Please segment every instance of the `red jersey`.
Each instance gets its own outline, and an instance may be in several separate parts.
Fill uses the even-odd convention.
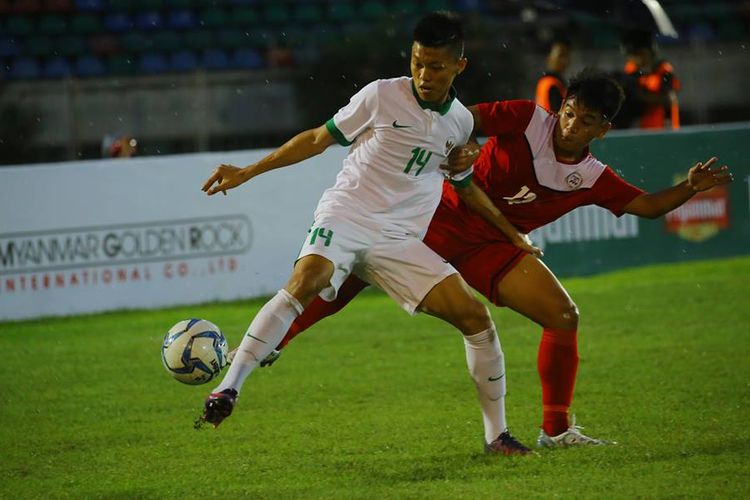
[[[478,106],[481,118],[482,130],[489,138],[474,165],[474,182],[484,191],[510,222],[524,234],[551,222],[580,206],[595,204],[607,209],[619,217],[624,213],[623,208],[643,191],[620,178],[614,171],[588,153],[580,162],[571,164],[557,160],[553,147],[553,132],[558,118],[530,101],[518,101],[485,103]],[[445,219],[450,216],[462,235],[475,241],[508,240],[501,232],[465,205],[447,183],[444,187],[440,209],[434,219]]]

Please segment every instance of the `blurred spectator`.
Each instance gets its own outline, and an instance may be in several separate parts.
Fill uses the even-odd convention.
[[[294,56],[292,51],[287,44],[287,43],[282,40],[275,43],[269,47],[267,55],[268,62],[270,67],[290,67],[294,65]]]
[[[679,128],[679,108],[677,93],[681,86],[670,63],[658,57],[657,49],[651,33],[645,32],[634,32],[626,35],[623,41],[626,60],[624,74],[631,82],[631,91],[627,98],[631,100],[629,107],[637,109],[633,125],[645,129],[662,129],[669,126],[673,129]]]
[[[105,158],[129,158],[137,154],[137,140],[133,137],[129,135],[106,135],[102,142],[102,156]]]
[[[538,80],[536,87],[536,103],[551,112],[555,113],[559,110],[567,90],[567,85],[564,74],[570,64],[571,54],[571,45],[569,41],[561,38],[556,38],[550,45],[548,54],[546,60],[546,70]]]

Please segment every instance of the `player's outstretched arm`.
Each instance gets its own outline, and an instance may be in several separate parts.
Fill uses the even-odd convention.
[[[726,165],[716,168],[711,168],[717,163],[717,158],[713,157],[705,162],[698,162],[688,170],[688,179],[676,185],[656,193],[647,193],[639,196],[626,205],[624,209],[626,213],[648,218],[657,218],[679,207],[699,192],[708,190],[716,186],[728,183],[733,180],[733,176]]]
[[[494,204],[482,189],[472,182],[470,182],[465,186],[453,186],[457,193],[466,204],[474,211],[478,213],[486,220],[501,231],[514,245],[527,252],[542,257],[544,252],[539,248],[533,245],[528,236],[518,231]]]
[[[209,195],[227,191],[240,185],[254,177],[270,170],[294,164],[321,153],[336,141],[324,124],[323,125],[314,129],[310,129],[298,134],[266,157],[255,163],[242,168],[223,164],[216,168],[201,189]]]

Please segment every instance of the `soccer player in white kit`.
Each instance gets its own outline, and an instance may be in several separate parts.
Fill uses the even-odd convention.
[[[352,273],[382,289],[411,314],[421,311],[449,322],[464,334],[467,363],[478,390],[485,431],[485,451],[504,455],[525,454],[530,451],[508,433],[504,408],[506,385],[504,358],[494,324],[485,306],[477,300],[457,271],[421,241],[440,200],[447,156],[455,146],[466,144],[474,127],[472,114],[456,99],[452,83],[466,66],[461,23],[452,14],[441,12],[427,15],[416,25],[411,52],[411,76],[374,81],[363,88],[325,124],[297,135],[265,158],[244,168],[221,164],[202,187],[210,195],[231,189],[266,171],[296,163],[319,154],[335,142],[352,146],[334,186],[325,191],[317,207],[313,225],[304,242],[288,283],[256,314],[225,377],[206,400],[201,421],[218,426],[232,411],[244,380],[281,341],[292,322],[317,295],[333,301],[341,284]],[[453,182],[463,187],[471,182],[471,170],[453,176]]]

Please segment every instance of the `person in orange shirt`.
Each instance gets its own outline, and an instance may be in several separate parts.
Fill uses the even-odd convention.
[[[567,85],[564,74],[570,63],[570,55],[571,49],[570,42],[565,39],[558,38],[552,42],[546,59],[547,66],[546,70],[537,81],[535,98],[536,104],[553,113],[555,113],[559,110],[567,91]]]
[[[641,109],[640,114],[636,120],[635,126],[645,129],[660,129],[667,128],[678,129],[680,125],[677,92],[681,87],[680,81],[674,74],[674,70],[671,64],[663,59],[659,59],[655,45],[650,34],[633,35],[625,44],[626,60],[624,73],[635,78],[636,86],[634,98],[639,101]]]

